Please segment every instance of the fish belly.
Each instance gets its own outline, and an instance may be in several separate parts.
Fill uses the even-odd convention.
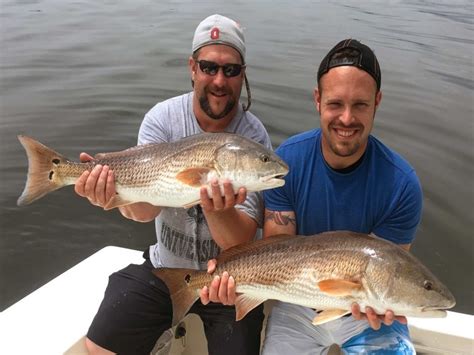
[[[247,284],[245,285],[237,285],[237,293],[243,293],[253,298],[270,299],[277,300],[320,310],[329,309],[345,309],[350,310],[352,302],[364,302],[351,297],[334,297],[328,296],[320,292],[318,289],[314,288],[304,290],[295,288],[287,287],[263,285],[257,285]]]
[[[139,202],[147,202],[156,206],[179,207],[183,207],[194,203],[200,199],[199,188],[184,187],[177,185],[174,188],[166,189],[154,186],[142,187],[134,187],[119,185],[116,186],[117,192],[121,197],[121,198],[132,203]]]

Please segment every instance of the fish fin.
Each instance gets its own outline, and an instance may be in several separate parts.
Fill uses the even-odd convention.
[[[19,135],[18,138],[25,150],[28,158],[28,171],[27,180],[23,191],[17,202],[17,206],[22,206],[27,205],[49,193],[66,185],[57,175],[57,167],[62,164],[67,163],[68,159],[32,138],[27,136]]]
[[[236,314],[236,321],[240,321],[243,318],[252,310],[267,300],[263,298],[250,297],[247,295],[243,294],[239,294],[236,298],[235,302]]]
[[[203,179],[203,175],[204,175],[208,174],[211,169],[209,168],[197,167],[193,167],[195,168],[188,168],[184,170],[183,170],[176,175],[177,180],[178,180],[184,184],[195,187],[200,187],[205,179]]]
[[[312,323],[315,325],[320,325],[325,323],[342,317],[347,314],[351,313],[350,311],[341,309],[329,309],[323,311],[315,316]]]
[[[352,281],[348,280],[339,280],[330,279],[326,280],[318,281],[318,286],[320,290],[324,293],[334,296],[340,297],[353,295],[356,292],[361,290],[362,286],[359,282]]]
[[[134,201],[130,201],[122,198],[119,194],[115,194],[108,202],[104,207],[104,210],[110,210],[114,208],[130,204],[135,203]]]
[[[190,282],[201,273],[205,273],[205,271],[198,271],[190,269],[174,268],[159,268],[152,270],[153,274],[162,280],[166,285],[169,291],[172,303],[173,313],[172,326],[177,325],[186,315],[199,296],[198,292],[194,288],[190,287]]]
[[[183,206],[183,208],[187,208],[186,209],[194,206],[200,203],[200,199],[196,200],[190,203]]]

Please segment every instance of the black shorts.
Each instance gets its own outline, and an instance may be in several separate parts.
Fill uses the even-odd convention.
[[[103,300],[86,336],[95,343],[111,351],[121,354],[149,354],[161,334],[171,327],[172,315],[172,305],[168,290],[165,284],[151,272],[153,268],[146,251],[143,256],[147,259],[142,265],[132,264],[110,276]],[[254,309],[241,321],[235,322],[235,307],[212,303],[205,306],[198,299],[189,312],[199,315],[203,323],[208,345],[209,354],[242,355],[249,354],[259,354],[260,344],[260,335],[264,318],[262,305]]]

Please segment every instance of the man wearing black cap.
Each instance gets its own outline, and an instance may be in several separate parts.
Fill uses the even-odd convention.
[[[290,172],[286,177],[284,186],[264,193],[266,207],[265,212],[264,237],[285,233],[290,234],[308,235],[335,230],[347,230],[373,234],[396,243],[405,249],[409,248],[420,220],[422,205],[422,193],[419,181],[413,168],[399,155],[370,134],[373,126],[376,111],[382,99],[380,66],[376,57],[370,48],[356,40],[348,39],[337,44],[322,61],[317,74],[318,84],[314,91],[315,106],[320,115],[320,128],[302,133],[288,139],[275,151],[289,164]],[[380,317],[370,308],[365,310],[367,314],[361,314],[357,305],[353,305],[352,316],[342,317],[316,327],[311,324],[317,310],[279,302],[273,309],[268,322],[263,354],[325,354],[333,343],[339,344],[345,353],[383,353],[410,354],[414,353],[404,317],[395,317],[391,311]]]
[[[315,106],[320,115],[320,128],[301,133],[285,141],[275,152],[289,164],[289,173],[285,178],[285,186],[264,192],[265,202],[264,238],[282,234],[311,235],[327,231],[344,230],[373,234],[392,241],[409,250],[421,217],[422,203],[422,190],[414,169],[399,155],[370,134],[373,126],[376,111],[382,99],[380,67],[377,58],[370,48],[356,40],[348,39],[337,44],[322,60],[317,74],[318,84],[314,91]],[[357,304],[352,307],[352,316],[341,317],[318,326],[311,325],[317,310],[278,301],[268,320],[263,355],[288,354],[326,354],[333,343],[339,344],[345,353],[383,353],[410,354],[414,353],[404,317],[395,317],[391,311],[379,317],[370,307],[362,315]],[[230,288],[223,281],[211,284],[211,292],[200,293],[204,303],[209,299],[231,300],[235,299],[234,287]],[[211,262],[210,271],[215,266]]]
[[[87,334],[86,345],[91,354],[149,354],[160,336],[171,327],[172,308],[168,290],[164,283],[151,273],[151,269],[161,267],[173,267],[206,269],[207,260],[217,256],[220,250],[256,238],[257,228],[263,224],[263,197],[258,193],[248,193],[242,188],[235,197],[231,182],[223,182],[225,195],[221,197],[219,183],[212,181],[212,196],[208,196],[206,187],[201,189],[201,202],[199,206],[188,209],[166,208],[140,203],[120,207],[120,211],[125,217],[141,222],[156,221],[157,242],[144,252],[145,262],[141,265],[131,265],[111,275],[102,303]],[[212,15],[202,21],[195,30],[192,46],[192,55],[189,59],[189,69],[194,91],[159,103],[147,113],[140,128],[138,140],[139,144],[176,141],[187,136],[204,132],[232,132],[248,137],[271,149],[270,139],[263,125],[248,109],[250,105],[250,93],[245,71],[245,46],[242,28],[235,21],[220,15]],[[199,315],[203,321],[210,354],[258,354],[260,347],[260,335],[263,319],[263,307],[257,308],[242,321],[235,322],[235,307],[218,304],[202,305],[198,300],[189,311]],[[91,173],[84,173],[76,184],[75,189],[78,194],[89,199],[92,204],[103,207],[115,193],[113,173],[107,166],[96,166]],[[243,83],[247,88],[248,102],[244,107],[239,101]],[[233,284],[234,280],[225,273],[222,277],[226,284]],[[83,154],[81,160],[93,159],[89,155]]]

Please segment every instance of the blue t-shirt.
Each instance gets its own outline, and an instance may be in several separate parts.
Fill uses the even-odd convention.
[[[421,218],[422,202],[422,190],[416,173],[406,160],[373,137],[369,136],[367,149],[359,165],[353,170],[347,173],[340,173],[329,167],[323,157],[321,149],[321,129],[314,129],[289,138],[275,152],[288,163],[290,170],[285,179],[286,184],[282,187],[264,192],[266,209],[277,211],[292,211],[296,213],[297,234],[308,235],[335,230],[347,230],[364,233],[371,233],[399,244],[411,243]]]

